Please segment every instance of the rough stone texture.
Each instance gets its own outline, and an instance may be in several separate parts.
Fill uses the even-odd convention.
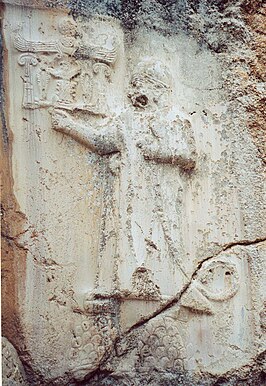
[[[265,124],[263,119],[265,87],[264,80],[265,36],[263,32],[264,9],[262,1],[40,1],[6,0],[2,6],[2,160],[3,170],[2,219],[3,333],[13,345],[14,369],[22,368],[15,353],[15,347],[24,365],[29,385],[259,385],[265,383],[265,229]],[[4,380],[12,379],[7,371]]]
[[[12,345],[6,338],[2,337],[2,384],[5,386],[16,386],[18,385],[27,386],[28,384],[26,380],[26,376],[21,362],[15,349]]]
[[[261,2],[250,2],[243,8],[246,12],[245,19],[248,27],[251,31],[252,35],[252,41],[250,46],[252,54],[249,63],[250,72],[249,79],[249,87],[247,87],[247,91],[251,96],[251,101],[248,106],[248,110],[249,114],[248,119],[248,126],[253,137],[256,145],[265,164],[266,161],[266,141],[265,118],[264,120],[265,112],[265,86],[266,72],[265,68],[266,54],[265,20],[266,16],[266,6]]]

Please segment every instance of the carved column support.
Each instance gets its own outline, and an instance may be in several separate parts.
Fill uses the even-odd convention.
[[[19,56],[18,63],[19,65],[24,66],[24,75],[23,80],[24,84],[23,93],[23,107],[26,108],[32,108],[36,107],[34,103],[34,94],[33,83],[32,70],[32,66],[36,66],[38,63],[37,57],[33,54],[29,53],[26,53]]]

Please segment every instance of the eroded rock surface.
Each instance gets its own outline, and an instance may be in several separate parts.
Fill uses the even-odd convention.
[[[25,366],[26,376],[13,346],[4,338],[4,381],[35,385],[260,385],[265,382],[265,169],[263,103],[265,88],[263,68],[264,43],[262,29],[265,12],[262,2],[176,1],[41,1],[5,0],[2,5],[2,140],[3,188],[2,210],[3,334],[14,344]],[[14,359],[7,364],[6,346]]]
[[[26,386],[28,385],[24,369],[17,353],[13,346],[6,338],[2,337],[2,384],[5,386],[15,386],[19,385]]]

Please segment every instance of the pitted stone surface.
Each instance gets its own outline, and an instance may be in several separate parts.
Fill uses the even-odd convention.
[[[263,142],[262,97],[265,86],[261,66],[263,47],[261,25],[265,12],[261,2],[176,1],[44,1],[4,0],[2,7],[2,78],[3,218],[3,333],[17,348],[26,369],[26,376],[17,355],[10,373],[4,371],[4,380],[13,381],[13,374],[19,374],[17,380],[34,385],[245,385],[263,384],[265,380],[263,352],[265,348],[265,184]]]
[[[4,386],[19,386],[17,385],[27,386],[28,384],[26,380],[26,377],[24,369],[17,353],[15,349],[11,343],[4,337],[2,337],[2,381]]]

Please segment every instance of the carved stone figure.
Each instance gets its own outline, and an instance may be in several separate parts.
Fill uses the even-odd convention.
[[[123,385],[132,386],[237,384],[242,385],[264,384],[263,361],[265,326],[264,258],[265,254],[263,173],[260,138],[262,85],[260,27],[264,11],[250,2],[210,2],[154,1],[130,2],[120,1],[2,0],[1,99],[3,186],[1,207],[2,225],[2,321],[3,341],[3,383],[7,385]]]
[[[168,270],[167,264],[177,265],[181,274],[186,275],[182,266],[182,251],[178,248],[182,243],[179,231],[180,204],[170,215],[166,206],[177,200],[183,200],[168,188],[168,200],[162,199],[162,189],[159,184],[171,183],[172,178],[178,179],[180,172],[189,175],[195,166],[195,150],[189,140],[191,136],[191,130],[189,122],[182,122],[174,108],[169,110],[171,91],[171,77],[168,69],[159,61],[146,60],[138,65],[136,71],[132,77],[129,97],[132,103],[133,110],[129,107],[121,115],[104,120],[96,127],[92,125],[76,122],[74,118],[62,111],[56,110],[52,113],[52,125],[55,130],[66,134],[87,147],[91,151],[108,158],[110,173],[115,174],[115,179],[120,182],[113,182],[112,192],[113,207],[119,208],[110,230],[104,227],[102,237],[108,237],[112,232],[114,236],[113,254],[107,243],[100,254],[101,264],[98,287],[94,291],[111,296],[113,291],[117,291],[126,296],[149,297],[149,291],[140,293],[139,289],[135,294],[130,282],[138,270],[152,269],[156,264],[159,270]],[[169,165],[167,173],[163,172],[159,165]],[[113,268],[105,273],[104,263]],[[113,276],[111,287],[108,287],[108,277]],[[160,294],[160,284],[157,279],[155,284]],[[115,158],[117,166],[115,172],[112,165]],[[118,273],[118,278],[114,278],[116,268]],[[145,222],[142,215],[146,211]],[[169,295],[162,293],[159,297]],[[118,259],[119,263],[114,262]]]
[[[21,34],[21,30],[14,35],[14,46],[18,51],[23,52],[18,61],[19,64],[25,66],[23,107],[28,109],[55,106],[69,110],[84,110],[94,114],[106,115],[108,108],[108,104],[106,98],[107,86],[110,81],[112,70],[117,58],[117,44],[116,37],[112,35],[108,36],[99,32],[94,34],[92,40],[85,39],[86,31],[78,31],[76,22],[70,18],[64,18],[58,22],[57,30],[60,36],[58,40],[52,41],[37,41],[25,39]],[[33,66],[36,66],[37,70],[33,71]],[[56,93],[56,98],[52,95]]]
[[[48,73],[53,76],[56,80],[56,100],[53,102],[58,105],[63,107],[69,105],[73,105],[76,95],[76,91],[77,83],[74,78],[78,75],[80,71],[79,67],[70,63],[66,60],[61,60],[55,68],[49,68]]]

